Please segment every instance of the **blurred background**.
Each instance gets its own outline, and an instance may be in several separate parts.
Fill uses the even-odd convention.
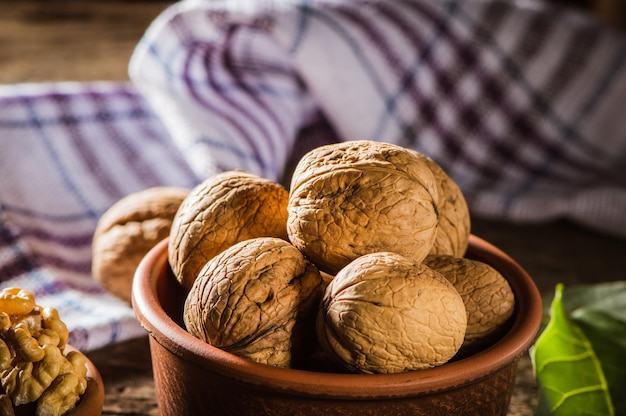
[[[175,1],[151,0],[38,0],[0,0],[0,83],[77,80],[127,80],[127,63],[134,47],[149,24],[156,16]],[[626,30],[626,0],[538,0],[551,2],[560,7],[573,7],[590,14],[620,30]]]
[[[0,0],[0,83],[52,81],[127,80],[127,63],[134,48],[144,31],[157,15],[175,1],[143,0],[83,0],[75,1],[53,0]]]

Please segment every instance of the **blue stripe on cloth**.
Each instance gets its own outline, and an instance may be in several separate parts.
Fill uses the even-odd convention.
[[[190,68],[191,61],[194,56],[193,51],[197,50],[200,45],[198,42],[190,52],[185,63],[185,68],[183,74],[185,81],[188,94],[193,98],[195,102],[211,114],[221,119],[237,132],[239,137],[244,140],[251,149],[253,154],[257,155],[258,160],[262,161],[258,148],[258,144],[250,131],[246,130],[241,124],[238,119],[234,114],[216,103],[211,102],[208,98],[202,97],[192,81],[193,79],[190,75]],[[212,77],[211,71],[209,69],[207,82],[209,87],[208,91],[220,92],[219,86],[216,89],[215,81]],[[227,100],[227,103],[232,106],[229,110],[242,110]],[[211,45],[205,45],[206,48],[212,49]]]
[[[119,162],[123,162],[137,177],[141,178],[141,182],[147,186],[160,183],[159,175],[160,167],[142,157],[142,153],[144,150],[144,142],[139,142],[133,137],[129,137],[130,132],[125,131],[123,128],[118,128],[115,124],[116,120],[112,119],[102,124],[102,131],[105,135],[112,146],[118,149],[120,155]],[[88,97],[95,107],[96,111],[103,114],[111,114],[112,110],[111,105],[117,104],[101,94],[92,92],[88,92]],[[90,144],[96,147],[99,143],[83,134],[79,135],[81,143]],[[119,96],[124,98],[124,105],[128,100],[126,96]],[[106,163],[102,169],[107,168]],[[97,148],[92,152],[97,153]],[[132,100],[129,104],[133,106]],[[114,194],[119,195],[119,192]]]
[[[576,143],[580,136],[576,134],[581,123],[593,110],[600,102],[601,98],[610,86],[612,81],[620,74],[626,63],[626,47],[618,50],[611,63],[606,68],[604,73],[599,79],[594,90],[589,96],[586,101],[582,103],[576,114],[572,117],[573,123],[562,132],[563,141],[567,143]],[[554,156],[552,153],[547,153],[541,163],[541,167],[535,175],[531,176],[520,186],[505,193],[503,214],[508,215],[513,210],[515,201],[523,195],[529,192],[545,173],[553,162]]]
[[[571,132],[572,136],[572,142],[582,147],[584,152],[595,154],[597,158],[606,158],[607,154],[605,149],[599,147],[593,143],[586,140],[579,134],[569,120],[562,120],[559,116],[555,114],[548,101],[541,96],[540,92],[534,89],[527,80],[522,69],[497,43],[490,32],[482,27],[480,23],[474,20],[470,14],[465,10],[461,9],[459,15],[473,30],[478,40],[486,47],[498,56],[507,72],[523,90],[527,94],[531,97],[534,105],[541,110],[542,116],[555,126],[562,132]]]
[[[245,72],[238,68],[236,60],[240,57],[233,56],[233,49],[235,46],[235,38],[242,28],[246,30],[249,28],[236,25],[231,25],[226,32],[223,46],[221,50],[220,56],[223,67],[232,78],[232,82],[237,86],[239,90],[245,94],[244,99],[252,101],[253,107],[248,109],[242,101],[242,99],[237,100],[235,96],[222,94],[221,97],[237,111],[238,116],[250,122],[258,131],[261,135],[260,139],[269,149],[270,154],[276,154],[276,143],[272,139],[268,126],[264,121],[267,121],[266,117],[278,128],[280,137],[286,140],[286,128],[281,123],[277,115],[256,93],[245,80]],[[250,73],[260,74],[262,70],[261,68],[251,68]],[[259,148],[254,150],[261,155]],[[220,85],[219,81],[212,85]],[[257,143],[251,143],[252,146]],[[247,59],[243,56],[243,60]]]
[[[575,127],[590,114],[593,110],[600,102],[602,97],[607,91],[611,85],[611,82],[615,80],[617,76],[621,74],[624,68],[626,61],[626,45],[625,45],[617,51],[611,62],[605,67],[606,69],[604,73],[597,82],[595,90],[591,93],[586,102],[582,103],[581,107],[573,119],[575,123]],[[580,136],[573,136],[574,139],[580,139]]]
[[[184,152],[193,152],[195,146],[202,144],[206,144],[213,148],[228,152],[236,157],[247,166],[250,166],[249,161],[260,167],[271,175],[278,175],[279,171],[279,167],[275,164],[267,163],[256,153],[245,152],[240,147],[234,146],[229,143],[219,138],[202,137],[198,137],[184,149]],[[217,159],[218,167],[222,171],[230,168],[219,165],[220,161]],[[246,169],[242,165],[241,169]],[[222,137],[228,137],[227,135]]]
[[[88,124],[90,123],[97,124],[118,120],[155,119],[155,116],[150,112],[140,108],[121,112],[122,111],[95,112],[87,115],[65,114],[54,117],[49,117],[41,116],[37,118],[38,125],[44,127],[65,125]],[[18,119],[0,119],[0,129],[27,129],[32,127],[32,119]],[[36,100],[40,97],[32,97],[30,101]]]
[[[75,171],[81,168],[86,170],[92,172],[94,181],[98,185],[99,189],[108,195],[113,198],[123,194],[124,185],[120,183],[116,180],[115,176],[110,173],[106,161],[103,157],[102,151],[98,149],[99,141],[89,136],[85,131],[86,127],[78,124],[60,126],[65,128],[64,133],[59,138],[65,137],[79,157],[73,161],[73,164],[66,163],[64,167],[70,170]],[[77,106],[73,99],[66,95],[58,94],[60,95],[52,95],[62,114],[69,114],[76,111],[83,111],[82,106]],[[110,130],[111,123],[105,122],[100,127],[99,134],[106,133],[100,140],[110,144],[110,152],[115,152],[119,155],[119,146],[114,142],[109,140],[108,134]],[[86,96],[88,102],[82,104],[90,107],[94,105],[93,98]],[[80,191],[85,195],[92,193],[83,185]],[[80,175],[75,175],[77,179],[77,187],[82,181]],[[124,165],[120,163],[118,169]],[[132,166],[126,166],[132,169]]]
[[[436,45],[442,40],[443,34],[443,26],[439,24],[436,31],[433,32],[425,42],[414,62],[407,72],[407,76],[400,80],[397,90],[391,93],[386,101],[385,107],[386,111],[380,117],[377,125],[373,133],[372,137],[380,137],[390,119],[395,112],[396,106],[400,98],[406,93],[406,89],[410,87],[410,83],[414,82],[414,76],[420,69],[424,62],[431,54]],[[400,126],[407,140],[412,141],[408,136],[415,137],[417,133],[413,125],[413,120],[409,123],[404,123]],[[450,5],[446,6],[448,10],[446,15],[452,16],[457,7],[454,1]],[[380,7],[385,7],[384,3],[381,3]],[[391,12],[388,10],[386,16]]]
[[[41,123],[38,116],[37,112],[29,99],[25,97],[21,101],[30,116],[30,124],[36,134],[40,139],[40,141],[55,166],[63,184],[76,199],[81,206],[85,209],[87,216],[94,219],[98,218],[97,209],[89,201],[88,196],[81,193],[76,182],[68,172],[66,168],[61,161],[60,156],[56,151],[53,145],[54,139],[48,135],[47,131]]]
[[[459,118],[460,126],[471,129],[480,129],[473,133],[487,145],[494,156],[473,160],[476,156],[462,137],[452,136],[439,128],[440,133],[445,145],[450,148],[449,152],[464,163],[468,164],[475,171],[475,175],[480,182],[471,186],[477,189],[492,186],[504,177],[505,172],[501,165],[516,165],[526,173],[534,174],[538,168],[535,161],[527,159],[518,150],[519,142],[496,136],[486,130],[474,108],[469,106],[457,110],[462,117]],[[581,160],[572,158],[563,152],[563,148],[544,136],[534,123],[529,111],[516,109],[514,103],[506,96],[507,88],[499,74],[491,74],[484,70],[466,65],[465,70],[474,69],[483,98],[487,99],[489,104],[497,108],[505,108],[503,115],[507,115],[507,124],[519,137],[536,146],[540,146],[545,152],[559,154],[562,161],[578,168],[590,169],[589,163],[583,164]],[[464,39],[446,26],[441,16],[420,3],[411,3],[409,9],[435,22],[445,29],[445,36],[450,46],[456,51],[459,59],[474,64],[482,63],[475,57],[484,44],[471,37]],[[450,88],[450,76],[438,70],[435,75],[437,80],[444,81],[443,91],[452,98],[458,93],[454,88]],[[507,55],[498,49],[501,53],[497,56],[507,69],[516,68]],[[476,25],[480,30],[480,35],[492,40],[490,32],[481,26]],[[434,110],[436,102],[430,104],[432,115],[431,124],[435,125],[436,117]],[[538,103],[538,95],[526,90],[534,104]],[[513,71],[512,78],[517,86],[518,81],[514,76],[521,75],[521,71]],[[556,171],[545,172],[558,180]],[[430,63],[436,70],[436,65]],[[425,113],[422,108],[419,113]],[[460,147],[462,142],[465,147]],[[449,164],[454,163],[448,160]]]
[[[15,277],[26,273],[34,269],[35,265],[31,259],[25,254],[19,243],[19,238],[12,229],[7,228],[3,219],[5,208],[0,204],[0,248],[2,252],[0,267],[0,283],[8,281]],[[7,257],[9,258],[7,262]]]
[[[29,217],[33,219],[41,219],[62,224],[66,224],[87,219],[94,219],[88,212],[80,211],[69,213],[58,214],[53,212],[46,211],[43,205],[40,210],[31,207],[27,208],[10,204],[3,201],[0,205],[0,213],[2,209],[22,216]],[[102,215],[103,211],[99,209],[97,217],[98,216]]]
[[[291,55],[295,54],[300,47],[303,40],[305,39],[307,31],[309,27],[309,15],[308,11],[311,10],[308,0],[303,0],[301,7],[298,8],[298,22],[296,26],[297,28],[291,45],[287,49],[289,54]]]
[[[368,60],[367,53],[367,49],[352,36],[346,30],[342,21],[333,17],[333,14],[325,10],[311,7],[299,5],[298,9],[300,13],[306,13],[310,19],[314,19],[323,24],[335,33],[345,44],[352,53],[354,57],[358,60],[370,79],[371,83],[383,102],[387,101],[388,93],[377,71],[377,67]],[[402,125],[408,124],[401,119],[395,121]],[[397,118],[399,115],[391,110],[390,114]],[[297,49],[292,52],[297,52]]]

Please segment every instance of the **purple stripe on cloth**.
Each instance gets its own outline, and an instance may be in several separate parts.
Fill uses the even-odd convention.
[[[566,91],[577,78],[585,65],[589,63],[589,57],[601,38],[597,28],[590,26],[582,26],[573,31],[566,44],[563,45],[563,58],[555,68],[546,84],[542,89],[542,93],[548,100],[556,100],[561,93]]]
[[[557,116],[551,106],[551,102],[538,91],[529,85],[525,78],[525,68],[514,60],[508,51],[502,50],[495,39],[495,35],[482,26],[482,22],[475,21],[473,17],[463,12],[458,14],[472,29],[474,33],[474,39],[478,48],[487,49],[496,55],[501,62],[505,73],[511,78],[511,84],[521,89],[530,98],[533,105],[538,112],[542,114],[542,118],[552,125],[562,134],[569,134],[576,145],[581,147],[583,151],[595,155],[586,160],[592,166],[580,166],[583,170],[592,169],[602,170],[601,163],[598,163],[598,159],[603,159],[607,156],[606,150],[585,140],[571,123],[572,119],[576,120],[576,117],[564,118]],[[576,163],[572,163],[572,167],[576,169]],[[557,19],[558,14],[551,18]]]
[[[308,20],[315,20],[309,24],[322,24],[326,26],[343,42],[358,61],[360,65],[370,78],[371,85],[366,86],[369,88],[373,88],[376,92],[381,100],[385,100],[388,95],[383,81],[377,72],[377,68],[368,60],[367,55],[368,46],[360,43],[350,35],[344,26],[343,22],[333,16],[332,9],[328,10],[314,8],[307,5],[300,5],[298,8],[302,16],[307,16]],[[292,45],[290,50],[293,54],[298,52],[297,45]],[[394,117],[397,114],[393,113]]]
[[[514,7],[511,1],[492,1],[484,3],[481,7],[483,7],[481,19],[484,23],[485,27],[492,31],[497,31],[504,25],[506,20],[514,11]]]
[[[159,175],[157,174],[158,166],[154,166],[147,162],[141,155],[142,148],[141,144],[129,137],[123,128],[119,128],[114,124],[115,120],[110,123],[104,123],[102,131],[108,136],[108,140],[118,149],[121,156],[120,161],[129,169],[130,173],[140,178],[146,187],[151,185],[160,183]],[[89,92],[89,96],[97,112],[101,114],[111,114],[110,100],[100,93]],[[111,168],[115,169],[115,166],[106,166],[105,164],[104,169]],[[126,100],[125,95],[119,95],[119,98]],[[120,195],[119,191],[113,195]],[[88,144],[91,140],[85,140]]]
[[[377,68],[371,63],[372,71],[378,72],[377,78],[382,78],[382,73],[389,70],[398,81],[398,90],[409,89],[408,93],[412,99],[417,101],[421,99],[421,95],[414,85],[415,70],[406,67],[401,56],[402,52],[397,50],[392,43],[388,42],[384,32],[371,23],[363,14],[363,9],[355,9],[344,5],[335,9],[342,19],[358,29],[365,37],[372,49],[370,52],[376,52],[382,56],[387,66],[383,68]],[[388,87],[380,92],[384,95],[386,104],[384,118],[394,118],[406,131],[411,131],[410,136],[414,135],[412,127],[413,119],[405,120],[395,109],[396,100],[390,97],[392,91]],[[387,12],[382,3],[375,10],[380,13],[381,23],[396,26],[402,30],[402,25],[397,16]],[[419,50],[420,39],[412,38]],[[378,137],[380,133],[374,133],[373,137]]]
[[[451,36],[451,30],[448,26],[448,20],[436,18],[435,13],[422,13],[431,20],[436,30],[430,34],[431,41],[427,42],[419,36],[419,32],[414,30],[413,23],[409,20],[405,10],[396,9],[382,3],[378,5],[379,14],[389,20],[417,49],[422,51],[415,66],[407,70],[395,65],[396,71],[403,70],[402,74],[398,73],[399,82],[396,95],[391,102],[397,102],[401,95],[409,95],[416,106],[416,116],[422,117],[428,126],[435,129],[446,151],[445,159],[449,165],[455,160],[461,159],[473,169],[481,169],[483,175],[492,178],[499,176],[499,169],[483,165],[482,161],[476,159],[463,148],[462,144],[464,140],[445,126],[440,119],[438,109],[443,100],[457,102],[453,96],[457,92],[455,88],[456,79],[451,75],[455,72],[469,70],[477,64],[478,55],[471,48],[467,49],[462,47],[455,48],[459,62],[463,66],[455,69],[452,73],[447,69],[442,68],[434,58],[434,51],[436,44]],[[421,66],[428,66],[432,71],[440,95],[430,98],[422,95],[414,81],[414,76]],[[473,112],[473,107],[466,107],[459,118],[466,132],[471,132],[479,125],[480,117]],[[403,129],[413,137],[406,137],[408,144],[419,145],[419,133],[412,128]],[[388,55],[392,52],[388,49],[382,48],[380,52]],[[387,57],[387,59],[395,63],[399,58]],[[376,34],[372,37],[382,36],[382,34]]]
[[[73,257],[65,256],[52,252],[40,253],[37,254],[38,260],[48,268],[52,268],[56,269],[61,273],[71,272],[83,274],[82,280],[90,280],[89,275],[91,271],[91,257],[89,256],[83,259],[77,259]],[[91,287],[94,285],[90,283],[84,286]],[[100,288],[93,292],[95,293],[100,292]]]
[[[94,179],[102,191],[113,197],[124,194],[124,192],[119,183],[110,175],[105,174],[109,167],[103,162],[101,158],[89,137],[82,130],[82,124],[69,124],[64,126],[66,128],[68,137],[73,141],[74,147],[79,154],[78,162],[84,163],[86,172],[90,170],[96,173]],[[121,142],[119,135],[112,127],[110,123],[104,123],[101,130],[108,135],[114,149],[119,149]],[[73,112],[80,112],[80,110],[72,108],[67,96],[61,95],[58,97],[59,107],[63,113],[70,114]],[[99,114],[107,114],[102,105],[98,106],[98,94],[89,93],[90,104],[95,104]]]
[[[33,292],[41,304],[57,308],[70,328],[70,336],[81,327],[87,331],[81,347],[88,350],[143,333],[129,305],[112,297],[91,276],[91,242],[98,217],[120,198],[134,191],[155,185],[193,185],[198,180],[142,97],[127,83],[56,83],[37,85],[33,84],[0,87],[0,165],[4,169],[0,179],[0,287],[18,286]]]
[[[489,145],[488,150],[494,156],[485,158],[489,164],[479,167],[478,176],[483,179],[478,187],[491,186],[502,179],[504,172],[501,166],[516,166],[533,176],[540,174],[555,181],[572,179],[554,170],[544,171],[542,166],[535,161],[525,159],[524,154],[518,150],[522,144],[535,146],[554,160],[569,166],[573,169],[582,172],[591,172],[604,169],[593,160],[582,160],[569,154],[561,143],[544,135],[533,118],[540,113],[537,109],[544,109],[544,105],[536,104],[543,100],[536,94],[531,94],[531,109],[517,108],[508,95],[509,88],[500,74],[493,74],[480,67],[473,69],[480,90],[490,106],[495,109],[501,109],[501,114],[507,119],[505,123],[511,127],[510,135],[518,140],[507,137],[500,138],[494,136],[480,124],[475,125],[481,129],[474,133]],[[481,26],[475,38],[463,40],[443,25],[446,39],[459,58],[467,61],[466,65],[477,63],[474,57],[480,54],[481,44],[476,41],[483,36],[492,36]],[[503,63],[508,75],[516,82],[520,82],[523,78],[519,69],[513,65],[511,61],[505,59]],[[415,12],[437,20],[443,19],[421,4],[411,3],[409,9]],[[465,116],[462,111],[458,121],[464,122],[468,121],[472,127],[476,123],[474,109],[468,108]],[[466,162],[467,154],[465,154],[462,161]]]
[[[14,235],[14,232],[4,226],[4,222],[2,219],[2,208],[0,205],[0,283],[7,282],[16,277],[24,274],[35,268],[36,265],[25,255],[19,247],[19,241],[18,236]]]
[[[55,140],[40,122],[36,108],[27,97],[22,97],[22,105],[27,108],[31,118],[30,121],[33,129],[45,148],[50,158],[56,166],[63,183],[66,188],[85,210],[88,215],[94,218],[98,217],[91,203],[81,193],[75,179],[68,173],[67,169],[60,160],[61,155],[59,155],[54,144]],[[65,129],[69,139],[78,142],[77,151],[81,153],[81,144],[74,124],[64,124]],[[69,114],[64,103],[65,96],[52,93],[48,98],[65,114]],[[86,160],[88,166],[93,166],[88,162],[92,162],[96,159],[86,151],[83,155]],[[98,179],[112,187],[112,183],[106,179]]]
[[[241,89],[255,105],[257,111],[262,114],[257,115],[239,106],[232,100],[231,104],[257,127],[263,136],[264,143],[270,150],[271,155],[276,153],[276,142],[282,141],[272,137],[265,124],[265,121],[269,121],[279,129],[280,139],[284,140],[288,137],[287,128],[279,119],[276,113],[262,100],[257,91],[250,86],[244,76],[254,73],[258,74],[263,73],[263,68],[245,68],[241,63],[237,62],[242,58],[234,56],[235,48],[235,39],[237,32],[242,29],[236,25],[230,25],[226,32],[224,47],[222,50],[222,59],[224,66],[232,77],[235,86]],[[245,61],[245,57],[241,60]]]
[[[556,26],[556,22],[554,18],[547,14],[535,14],[530,16],[525,24],[525,28],[516,43],[511,54],[512,59],[516,59],[521,65],[525,62],[529,62],[533,60],[549,40],[552,33]]]
[[[80,247],[91,244],[93,236],[93,232],[89,231],[84,231],[79,234],[74,234],[71,229],[65,229],[61,231],[58,225],[54,227],[43,228],[34,226],[30,227],[26,226],[21,228],[20,237],[24,237],[31,238],[65,247]]]
[[[251,133],[243,128],[236,115],[225,109],[217,102],[213,103],[207,98],[203,97],[195,86],[196,82],[191,73],[192,65],[196,59],[200,59],[208,70],[206,75],[208,85],[221,100],[225,97],[218,95],[221,90],[218,83],[214,78],[211,66],[213,62],[214,46],[210,44],[205,44],[197,42],[189,46],[189,51],[184,64],[183,77],[187,89],[187,93],[197,102],[197,104],[216,117],[227,123],[246,143],[253,151],[253,159],[260,164],[264,164],[259,156],[258,147],[254,138]],[[217,97],[210,97],[214,99]]]

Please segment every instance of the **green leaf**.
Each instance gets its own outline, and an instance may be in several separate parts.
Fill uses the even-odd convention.
[[[623,320],[614,318],[615,316],[605,311],[584,307],[575,310],[571,316],[583,331],[591,343],[601,364],[610,392],[616,415],[626,415],[626,396],[623,391],[626,385],[626,366],[624,366],[624,358],[626,354],[626,324]]]
[[[626,415],[626,395],[623,390],[626,385],[626,368],[623,364],[623,359],[626,355],[626,281],[617,281],[573,286],[564,288],[562,295],[562,304],[566,314],[582,329],[592,346],[601,364],[609,389],[616,415]],[[544,299],[544,321],[548,322],[550,315],[549,302],[553,301],[551,297]]]
[[[565,313],[562,303],[563,284],[559,284],[556,288],[555,295],[550,308],[550,320],[532,347],[530,353],[539,388],[539,399],[535,414],[539,416],[548,415],[557,416],[592,415],[613,416],[614,411],[606,380],[600,363],[586,335]]]
[[[562,301],[565,312],[570,316],[577,308],[586,307],[602,311],[616,319],[626,323],[626,281],[617,281],[613,282],[605,282],[592,284],[578,285],[564,288]],[[543,302],[551,302],[551,299],[547,298]],[[544,309],[547,313],[549,310]]]

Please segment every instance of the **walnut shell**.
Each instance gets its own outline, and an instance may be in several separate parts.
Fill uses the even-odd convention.
[[[130,194],[122,198],[109,208],[100,218],[96,226],[92,243],[92,274],[95,280],[99,282],[103,288],[118,298],[130,303],[131,297],[132,282],[136,267],[149,250],[169,235],[173,218],[181,203],[188,194],[190,190],[177,187],[153,187]]]
[[[427,163],[413,152],[399,146],[376,141],[351,141],[322,146],[312,150],[301,159],[293,172],[289,200],[287,229],[290,241],[322,270],[334,275],[351,261],[362,255],[380,251],[393,251],[421,262],[432,247],[438,222],[437,194],[437,183]]]
[[[453,287],[443,276],[429,268],[395,253],[382,252],[365,255],[353,261],[337,274],[325,291],[316,325],[316,330],[320,344],[330,357],[352,371],[364,373],[394,373],[428,368],[440,365],[450,360],[462,345],[467,323],[466,311],[461,297]]]
[[[191,287],[198,274],[207,261],[235,243],[257,237],[277,237],[287,239],[286,228],[288,192],[284,187],[272,181],[244,171],[237,170],[224,172],[209,178],[194,188],[183,202],[173,221],[168,246],[168,256],[171,267],[179,282],[187,289]]]
[[[439,220],[438,227],[433,245],[429,254],[444,254],[459,257],[463,257],[468,247],[471,224],[469,209],[461,189],[436,162],[426,156],[422,156],[432,171],[438,186],[438,196]]]
[[[490,344],[501,335],[514,311],[515,305],[515,300],[513,292],[507,280],[493,267],[480,261],[446,255],[429,255],[423,263],[434,270],[440,273],[452,284],[462,297],[468,314],[468,323],[463,346],[463,354],[469,354]]]
[[[314,320],[323,290],[323,282],[318,269],[287,241],[278,238],[262,237],[237,243],[210,260],[201,271],[188,294],[184,307],[184,322],[188,332],[210,344],[240,356],[259,362],[281,367],[292,367],[305,360],[306,352],[314,346]]]

